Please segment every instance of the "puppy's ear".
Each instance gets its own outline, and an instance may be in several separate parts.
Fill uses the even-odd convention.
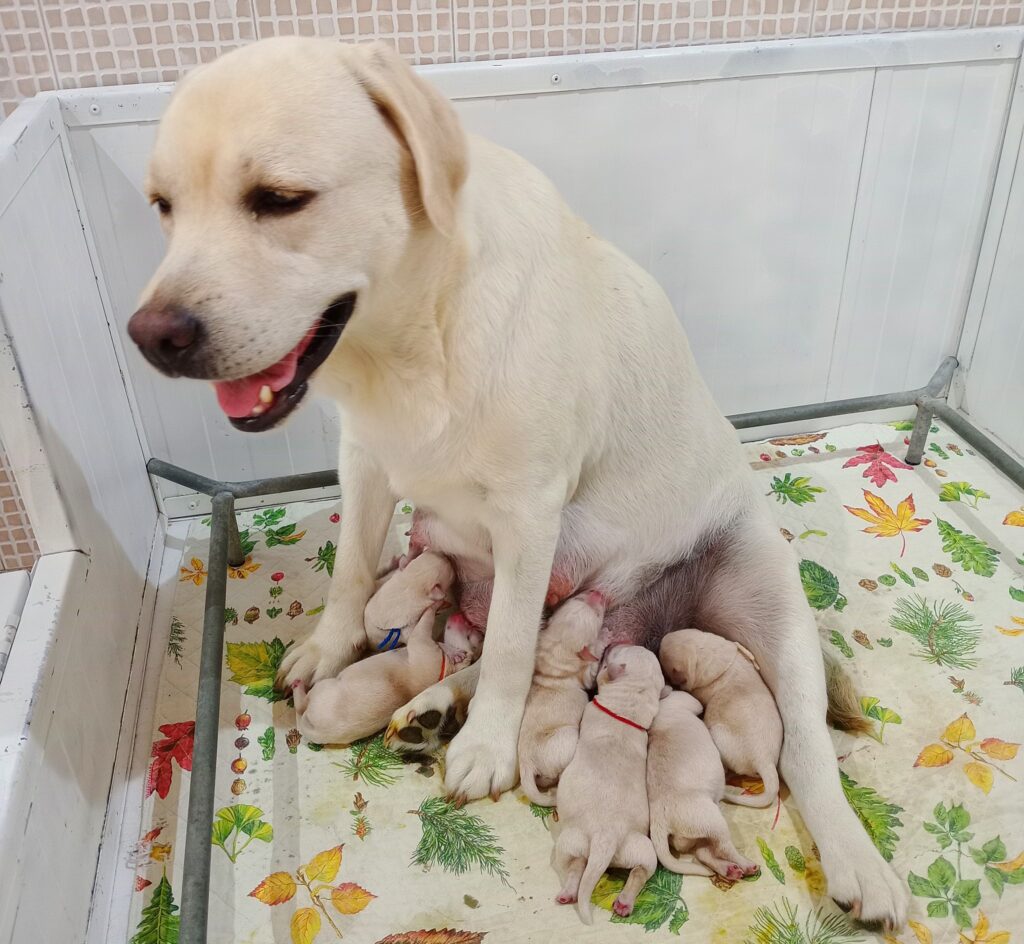
[[[440,583],[435,583],[431,589],[429,595],[430,599],[436,602],[439,602],[445,600],[445,591]]]
[[[398,560],[398,568],[400,571],[405,569],[408,565],[410,561],[410,557],[407,555],[402,555]]]
[[[662,689],[659,697],[661,701],[671,695],[674,690],[671,686],[665,685]]]
[[[351,62],[357,77],[371,98],[402,139],[412,155],[417,177],[420,200],[431,223],[442,235],[451,236],[454,231],[458,192],[467,175],[467,151],[465,135],[449,101],[431,84],[419,78],[392,48],[383,42],[355,46]]]
[[[622,663],[609,663],[607,666],[607,672],[609,680],[614,681],[616,680],[626,673],[627,669],[626,665]]]
[[[577,656],[581,661],[595,663],[599,661],[599,659],[587,646],[578,651]]]

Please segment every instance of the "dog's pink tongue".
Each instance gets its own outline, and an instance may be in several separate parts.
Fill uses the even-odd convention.
[[[284,388],[294,379],[299,357],[299,348],[296,348],[273,366],[259,373],[233,381],[222,381],[214,383],[219,405],[228,417],[237,418],[249,416],[259,402],[259,393],[263,386],[268,386],[275,392]]]

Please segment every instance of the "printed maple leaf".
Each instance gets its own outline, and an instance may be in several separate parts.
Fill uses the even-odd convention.
[[[918,532],[931,523],[931,519],[914,518],[915,506],[913,496],[909,495],[899,503],[895,511],[880,497],[864,489],[863,494],[869,508],[855,508],[843,505],[847,511],[859,518],[871,523],[870,527],[862,529],[865,533],[873,534],[877,537],[900,537],[902,541],[900,556],[904,555],[906,547],[906,532]]]
[[[882,487],[888,482],[896,483],[898,479],[893,469],[911,470],[912,467],[889,453],[879,444],[856,447],[861,454],[851,458],[843,465],[843,469],[864,465],[863,477],[868,479],[877,487]]]
[[[180,575],[179,582],[192,582],[197,586],[201,586],[208,574],[203,561],[197,557],[193,557],[190,562],[192,568],[187,568],[183,566],[179,568]]]
[[[155,791],[162,800],[167,797],[172,781],[172,760],[176,761],[182,770],[191,772],[195,721],[187,721],[160,725],[159,730],[165,737],[154,742],[151,751],[152,760],[147,775],[145,796],[149,797]]]
[[[478,932],[447,929],[432,929],[401,932],[389,935],[379,940],[376,944],[481,944],[486,932]]]

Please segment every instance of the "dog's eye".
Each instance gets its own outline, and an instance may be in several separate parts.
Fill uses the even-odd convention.
[[[257,188],[249,194],[247,202],[251,211],[257,216],[279,216],[294,213],[300,210],[310,203],[316,194],[309,191],[288,192],[264,188]]]
[[[171,213],[171,202],[162,196],[157,195],[152,197],[150,201],[152,205],[156,207],[161,216],[165,216]]]

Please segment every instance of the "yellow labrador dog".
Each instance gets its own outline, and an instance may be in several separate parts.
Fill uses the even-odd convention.
[[[845,802],[826,722],[826,683],[815,624],[803,596],[795,560],[760,496],[733,430],[712,402],[669,301],[652,278],[573,215],[550,182],[524,159],[464,133],[449,103],[386,48],[289,37],[254,43],[195,71],[177,88],[159,130],[146,185],[167,232],[168,250],[128,327],[130,335],[153,365],[168,374],[213,381],[221,407],[239,429],[257,432],[283,421],[301,401],[311,381],[339,404],[344,427],[340,466],[345,508],[329,605],[311,637],[288,653],[280,684],[334,677],[365,650],[363,618],[396,495],[406,496],[443,524],[457,548],[435,547],[460,563],[460,548],[493,575],[483,658],[451,683],[477,685],[466,723],[449,747],[445,785],[457,798],[477,798],[515,785],[517,736],[531,680],[539,621],[554,576],[563,590],[598,589],[627,616],[618,625],[623,634],[654,649],[664,630],[694,625],[728,636],[753,652],[778,702],[786,733],[780,768],[819,847],[832,895],[867,922],[900,925],[906,913],[906,893]],[[680,623],[658,609],[682,604],[699,609]]]

